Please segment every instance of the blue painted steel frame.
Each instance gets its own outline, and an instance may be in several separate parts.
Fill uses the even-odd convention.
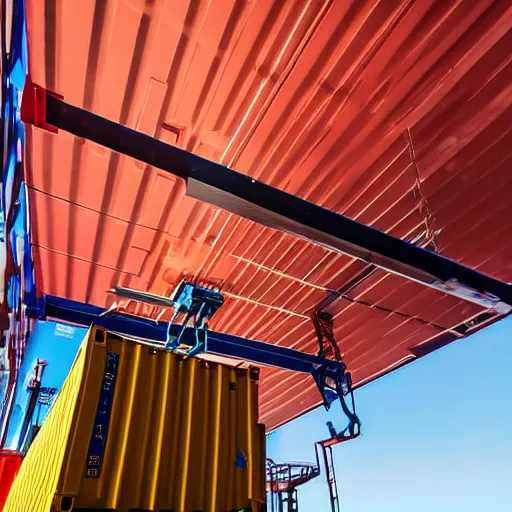
[[[3,445],[13,407],[18,373],[23,359],[26,343],[32,327],[31,323],[26,316],[26,305],[34,303],[37,299],[35,283],[35,271],[32,257],[27,185],[24,182],[24,148],[25,142],[24,125],[21,121],[20,110],[21,95],[24,88],[27,69],[27,46],[24,1],[16,0],[12,4],[11,19],[8,18],[7,2],[0,2],[0,46],[1,70],[0,159],[1,182],[0,205],[0,247],[1,255],[0,271],[4,277],[4,288],[0,303],[0,319],[3,341],[5,348],[0,356],[2,367],[0,383],[0,445]],[[11,22],[11,30],[6,29]]]
[[[323,399],[324,406],[329,409],[332,402],[338,398],[342,409],[349,421],[347,427],[338,434],[339,439],[348,439],[358,436],[360,431],[360,423],[356,414],[351,382],[351,377],[342,361],[334,361],[288,348],[218,332],[208,331],[199,350],[194,355],[205,353],[239,359],[267,366],[310,374],[313,378]],[[166,345],[169,335],[177,335],[181,329],[181,325],[173,325],[122,313],[111,312],[103,308],[53,296],[43,296],[38,307],[30,310],[30,315],[42,318],[47,317],[82,325],[94,324],[128,337],[150,340]],[[186,328],[181,337],[180,344],[197,349],[197,331],[193,328]],[[352,407],[349,407],[345,398],[349,393]]]
[[[224,333],[209,331],[204,352],[222,356],[231,357],[269,366],[300,372],[313,374],[320,368],[324,368],[326,377],[334,379],[338,376],[340,371],[344,373],[346,368],[343,362],[338,362],[273,344],[266,343]],[[167,340],[168,324],[164,322],[157,322],[153,320],[115,312],[109,313],[103,308],[53,296],[44,296],[40,302],[38,310],[29,312],[34,316],[54,318],[59,320],[81,325],[89,325],[94,324],[125,336],[150,340],[165,344]],[[181,340],[184,345],[192,346],[196,344],[195,332],[193,328],[186,328]],[[181,327],[175,325],[176,334]]]

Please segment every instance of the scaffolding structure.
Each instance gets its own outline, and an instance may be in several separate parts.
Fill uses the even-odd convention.
[[[297,462],[281,463],[276,463],[271,459],[267,459],[266,468],[268,502],[271,512],[299,512],[297,488],[320,475],[320,468],[317,454],[317,459],[316,463],[301,463]]]

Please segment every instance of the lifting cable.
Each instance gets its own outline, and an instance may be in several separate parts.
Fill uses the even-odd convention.
[[[319,350],[318,355],[323,358],[327,356],[331,356],[338,362],[343,364],[341,352],[334,335],[333,316],[329,313],[317,307],[312,313],[311,316],[319,343]],[[336,389],[343,411],[349,420],[349,425],[335,436],[339,441],[350,439],[359,436],[360,423],[355,411],[355,402],[352,387],[352,380],[350,372],[344,372],[341,383],[336,384]],[[350,395],[352,409],[351,411],[344,397],[346,395]],[[325,345],[327,341],[328,346]]]
[[[322,450],[332,512],[340,512],[340,505],[335,472],[334,461],[332,454],[332,446],[339,443],[355,438],[360,434],[360,424],[355,411],[355,404],[352,386],[351,374],[347,373],[344,377],[344,381],[347,387],[346,392],[351,397],[352,412],[349,408],[343,396],[338,392],[342,408],[345,414],[349,419],[349,425],[342,432],[337,432],[331,421],[327,423],[331,437],[332,438],[317,442],[315,446],[317,457],[317,464],[319,464],[318,448],[321,447]],[[333,315],[319,308],[312,312],[311,316],[317,337],[319,346],[318,356],[325,358],[328,356],[332,357],[338,362],[342,363],[342,358],[340,349],[334,335]]]
[[[333,327],[333,316],[329,313],[320,309],[316,309],[312,312],[311,316],[319,344],[319,350],[318,355],[321,357],[325,357],[330,353],[336,361],[341,361],[342,359],[340,350],[334,336]],[[328,342],[330,350],[326,349],[324,346],[324,341]]]

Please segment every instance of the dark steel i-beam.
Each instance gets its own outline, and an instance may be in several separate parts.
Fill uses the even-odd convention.
[[[374,265],[395,274],[502,313],[508,313],[512,308],[512,285],[493,278],[432,252],[352,220],[346,217],[193,154],[66,103],[54,95],[47,93],[45,108],[40,109],[46,116],[44,122],[51,126],[64,130],[171,173],[186,180],[187,195],[274,229],[280,230]]]

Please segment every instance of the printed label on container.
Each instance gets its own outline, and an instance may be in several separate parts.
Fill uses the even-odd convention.
[[[48,406],[52,404],[55,396],[57,394],[58,388],[54,387],[50,388],[51,387],[41,387],[39,392],[38,401],[41,405],[46,405]]]
[[[107,439],[111,412],[119,361],[119,354],[113,353],[107,353],[105,369],[99,398],[98,405],[86,462],[86,478],[100,478],[103,460]]]
[[[73,326],[57,323],[55,327],[55,335],[61,337],[69,338],[73,338],[75,332],[75,328]]]

